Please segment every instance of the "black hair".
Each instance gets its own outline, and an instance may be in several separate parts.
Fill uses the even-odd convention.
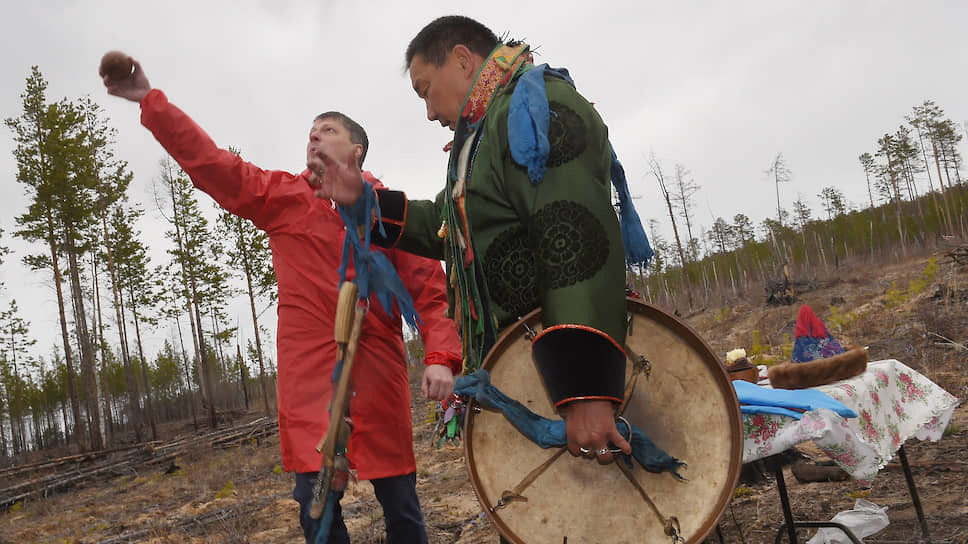
[[[362,153],[358,161],[358,165],[362,167],[365,158],[368,150],[368,138],[366,133],[362,126],[346,115],[340,112],[334,111],[330,111],[317,115],[314,121],[333,118],[338,120],[349,133],[351,142],[362,146]]]
[[[405,55],[405,69],[409,69],[415,55],[419,55],[435,66],[441,66],[454,46],[458,44],[464,45],[474,53],[486,59],[500,42],[499,38],[486,26],[470,18],[463,16],[452,15],[440,17],[425,26],[411,41],[407,48]]]

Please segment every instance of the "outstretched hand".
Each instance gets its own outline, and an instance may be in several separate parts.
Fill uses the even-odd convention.
[[[125,78],[120,80],[116,80],[112,79],[99,68],[99,73],[107,90],[108,94],[118,96],[136,102],[140,102],[151,89],[150,84],[139,62],[129,57],[134,68],[131,74]]]
[[[613,456],[609,446],[609,442],[626,454],[631,454],[631,446],[616,428],[613,402],[606,400],[578,400],[567,403],[564,415],[566,425],[567,445],[570,452],[574,455],[579,456],[596,457],[600,463],[607,463],[613,461]]]
[[[330,199],[343,206],[350,206],[355,205],[362,193],[363,187],[363,179],[361,170],[355,156],[349,156],[342,162],[327,152],[323,145],[317,143],[310,146],[307,156],[307,167],[310,171],[309,183],[314,189],[315,196],[319,198]]]

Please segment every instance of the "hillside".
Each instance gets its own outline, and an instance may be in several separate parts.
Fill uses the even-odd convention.
[[[190,440],[190,422],[164,428],[167,444],[177,440],[180,447],[172,462],[148,464],[158,453],[128,454],[132,460],[45,498],[30,499],[0,516],[0,543],[163,542],[302,543],[295,502],[291,498],[292,476],[280,472],[277,434],[251,435],[219,447],[212,438]],[[872,360],[896,357],[964,401],[968,396],[968,353],[963,345],[968,338],[968,269],[938,255],[936,272],[926,256],[891,265],[847,263],[829,279],[810,278],[813,288],[799,294],[796,305],[766,307],[759,293],[723,305],[682,313],[718,354],[739,346],[760,353],[759,360],[782,359],[792,339],[798,304],[809,304],[840,340],[868,346]],[[431,542],[472,544],[497,542],[497,532],[484,515],[469,484],[460,448],[446,446],[439,450],[431,444],[430,404],[419,399],[419,386],[412,391],[418,466],[418,485]],[[968,536],[968,464],[963,456],[968,444],[968,408],[960,405],[945,436],[938,444],[910,441],[905,445],[934,541],[963,543]],[[851,507],[858,495],[889,509],[890,526],[867,542],[913,542],[920,533],[901,470],[890,463],[867,488],[858,481],[800,484],[787,470],[786,480],[797,519],[825,520]],[[745,484],[719,523],[726,542],[771,543],[782,518],[775,486],[771,480]],[[380,511],[369,484],[351,485],[343,501],[344,512],[354,543],[382,543],[383,524]],[[1,488],[55,474],[65,480],[82,469],[108,461],[104,459],[76,460],[51,470],[0,474]],[[820,451],[808,443],[798,448],[804,456],[820,459]],[[237,416],[231,426],[258,419],[255,413]],[[166,446],[155,444],[151,449],[156,453]]]

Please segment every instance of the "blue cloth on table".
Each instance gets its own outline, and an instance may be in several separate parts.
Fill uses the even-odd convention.
[[[850,408],[823,392],[813,389],[807,389],[791,390],[766,388],[741,380],[736,380],[732,382],[739,401],[741,405],[787,408],[808,411],[820,408],[828,408],[844,418],[856,418],[857,414]]]
[[[565,446],[567,442],[565,424],[564,420],[551,420],[536,414],[516,400],[509,397],[490,383],[489,373],[484,369],[480,369],[472,374],[459,377],[456,381],[454,393],[473,397],[485,408],[501,410],[512,424],[523,434],[542,448]],[[622,433],[632,446],[632,456],[649,472],[659,472],[668,471],[678,478],[683,479],[677,471],[684,463],[666,453],[659,447],[640,429],[630,423],[628,431]],[[624,423],[617,426],[621,432],[625,426]]]
[[[802,418],[802,413],[785,408],[772,406],[750,405],[741,405],[741,414],[755,414],[759,413],[764,414],[778,415],[790,417],[798,420]]]

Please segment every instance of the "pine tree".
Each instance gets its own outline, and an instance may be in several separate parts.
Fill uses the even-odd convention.
[[[142,441],[143,414],[140,408],[140,394],[132,367],[126,332],[123,305],[121,297],[112,239],[108,226],[108,218],[111,209],[127,200],[127,190],[133,178],[125,162],[116,159],[112,148],[116,131],[107,124],[108,120],[101,107],[86,97],[81,100],[80,106],[86,127],[85,140],[90,174],[96,197],[96,213],[101,236],[94,236],[93,244],[100,247],[103,252],[103,260],[107,262],[118,330],[122,364],[125,372],[130,420],[138,442]]]
[[[902,219],[901,196],[898,184],[898,179],[900,176],[900,167],[898,159],[895,155],[897,147],[891,134],[885,133],[882,137],[878,139],[878,149],[876,155],[885,158],[886,164],[879,169],[879,176],[882,181],[882,187],[886,186],[891,197],[895,204],[895,208],[899,240],[902,248],[902,252],[905,252],[906,237],[903,226]]]
[[[116,205],[111,213],[110,233],[114,243],[118,289],[119,293],[127,292],[126,302],[120,305],[124,308],[130,309],[135,330],[135,336],[142,383],[144,390],[145,411],[153,439],[157,439],[157,424],[152,402],[152,392],[149,377],[148,362],[144,353],[141,334],[141,323],[153,325],[157,322],[147,312],[158,303],[159,297],[155,289],[156,282],[149,264],[147,248],[140,239],[141,232],[136,230],[135,223],[143,215],[143,211],[135,206]],[[126,335],[123,343],[127,343]]]
[[[173,228],[165,234],[175,242],[175,247],[169,251],[178,267],[182,290],[195,344],[196,360],[203,401],[203,405],[207,406],[210,425],[213,429],[217,427],[213,379],[204,337],[201,307],[203,303],[203,278],[213,278],[211,265],[206,262],[203,253],[206,241],[212,238],[208,235],[207,220],[202,215],[189,178],[176,168],[167,156],[161,163],[161,179],[170,201],[172,215],[168,219]]]
[[[4,361],[10,366],[10,384],[7,389],[9,398],[13,401],[10,405],[11,424],[17,423],[13,443],[15,453],[28,450],[24,428],[24,379],[26,375],[24,371],[24,365],[29,346],[36,344],[35,340],[29,337],[29,323],[21,318],[16,300],[12,300],[8,309],[0,313],[0,334],[2,334],[3,356]]]
[[[944,111],[934,101],[926,100],[919,106],[915,106],[911,116],[907,117],[908,122],[918,130],[920,139],[926,136],[930,145],[935,165],[938,182],[945,211],[945,223],[950,233],[954,231],[952,208],[949,201],[950,177],[942,174],[942,162],[947,162],[944,143],[946,134],[958,132],[954,129],[954,123],[944,118]],[[930,171],[926,151],[922,151],[926,170]],[[921,142],[922,149],[926,146]],[[944,171],[947,173],[947,164]]]
[[[263,401],[263,410],[266,416],[270,414],[268,386],[265,368],[265,359],[263,352],[256,305],[256,300],[268,298],[272,303],[277,297],[275,272],[272,267],[272,258],[267,235],[255,227],[251,222],[219,208],[220,212],[217,223],[219,237],[226,240],[228,264],[241,272],[245,279],[252,319],[256,353],[260,374],[260,384]]]
[[[35,65],[26,81],[26,91],[22,93],[23,111],[20,117],[6,119],[5,124],[14,132],[17,145],[14,154],[18,164],[18,180],[32,199],[27,211],[15,219],[19,229],[15,235],[28,241],[41,241],[47,245],[49,253],[24,256],[25,263],[34,270],[46,269],[52,271],[58,306],[67,380],[74,426],[74,438],[86,448],[85,420],[81,416],[70,337],[67,324],[60,257],[63,244],[58,206],[58,193],[71,186],[75,172],[69,156],[79,144],[80,118],[73,109],[62,104],[48,104],[46,98],[47,82]]]
[[[4,261],[4,257],[10,253],[10,249],[2,243],[0,243],[0,265],[2,265]],[[2,240],[4,231],[1,227],[0,230],[0,240]],[[0,291],[2,291],[4,284],[2,280],[0,280]]]

